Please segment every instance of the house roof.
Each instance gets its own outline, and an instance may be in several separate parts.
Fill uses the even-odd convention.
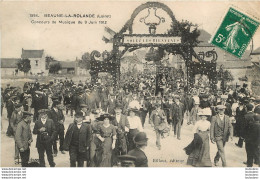
[[[76,66],[76,62],[74,61],[54,61],[50,63],[50,65],[53,64],[60,63],[62,69],[71,68],[75,68]]]
[[[213,45],[209,43],[211,36],[208,32],[202,29],[199,29],[200,33],[200,37],[199,35],[198,40],[200,43],[199,42],[198,46],[213,46]]]
[[[1,58],[1,68],[17,68],[17,64],[20,59],[18,58]]]
[[[225,68],[228,69],[237,69],[246,68],[251,66],[251,61],[249,60],[233,60],[231,61],[223,61],[219,63],[217,63],[217,67],[221,67],[219,66],[224,65]]]
[[[255,55],[260,55],[260,47],[256,48],[258,49],[252,50],[254,51],[250,54]]]
[[[76,62],[74,61],[59,61],[63,69],[66,68],[75,68],[76,64]]]
[[[22,49],[22,53],[21,58],[25,59],[32,58],[42,58],[44,50],[26,50]]]

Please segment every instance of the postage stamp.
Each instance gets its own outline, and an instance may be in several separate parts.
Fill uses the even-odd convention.
[[[253,36],[259,25],[259,22],[250,17],[231,7],[230,7],[221,24],[215,34],[211,40],[211,43],[216,46],[234,55],[239,58],[241,58],[247,48],[249,43]]]

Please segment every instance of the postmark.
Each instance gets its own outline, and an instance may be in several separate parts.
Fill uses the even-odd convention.
[[[252,38],[259,25],[258,21],[233,8],[234,7],[230,7],[221,24],[211,40],[211,44],[212,44],[234,55],[239,58],[241,58],[248,46],[248,45]]]

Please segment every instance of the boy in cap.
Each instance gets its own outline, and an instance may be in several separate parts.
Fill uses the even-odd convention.
[[[90,144],[91,136],[91,129],[90,125],[83,123],[83,112],[79,112],[75,114],[74,118],[74,122],[70,124],[66,133],[64,143],[64,147],[63,145],[64,150],[69,151],[70,159],[70,167],[76,167],[76,161],[78,167],[83,167],[84,163],[85,158],[86,159]]]
[[[48,109],[42,109],[40,110],[39,111],[39,120],[36,121],[35,124],[33,131],[33,134],[37,134],[36,145],[37,150],[38,150],[40,165],[41,167],[45,167],[45,163],[44,154],[46,151],[48,161],[50,166],[55,168],[55,164],[53,159],[52,150],[53,142],[55,141],[56,135],[56,131],[54,121],[48,118]]]
[[[223,105],[218,105],[217,108],[219,113],[215,116],[212,117],[210,129],[210,138],[212,143],[217,145],[218,151],[215,156],[214,161],[215,166],[219,165],[218,164],[219,159],[221,158],[223,167],[226,167],[226,160],[225,156],[224,147],[230,136],[231,140],[233,140],[233,128],[230,120],[228,116],[224,114],[225,110],[226,107]]]
[[[30,146],[33,140],[32,137],[31,129],[30,128],[30,124],[32,117],[33,114],[25,111],[23,113],[22,119],[23,120],[18,123],[15,135],[15,140],[20,153],[21,158],[22,162],[21,161],[22,167],[27,167],[30,155]]]

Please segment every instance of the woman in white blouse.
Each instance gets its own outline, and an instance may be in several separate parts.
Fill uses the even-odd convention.
[[[137,111],[136,109],[132,108],[130,108],[129,111],[129,116],[127,116],[127,117],[130,127],[128,135],[128,151],[129,151],[135,148],[134,140],[133,139],[138,132],[143,132],[143,129],[140,117],[136,116],[135,112]]]
[[[210,115],[207,110],[203,109],[198,113],[200,120],[196,122],[196,123],[193,130],[194,135],[194,139],[193,140],[184,150],[185,150],[187,155],[189,155],[187,162],[188,165],[190,165],[198,167],[210,167],[212,166],[210,158],[210,153],[209,138],[210,122],[206,120]]]

